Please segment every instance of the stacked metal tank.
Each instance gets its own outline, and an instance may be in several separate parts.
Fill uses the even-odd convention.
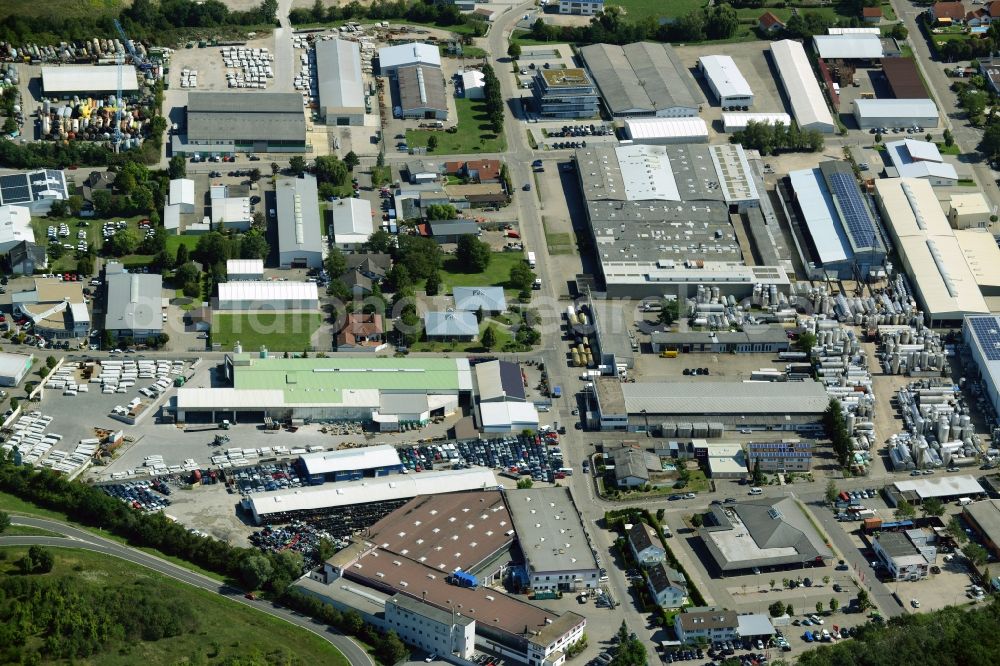
[[[110,95],[107,99],[83,98],[74,97],[69,102],[54,102],[44,99],[38,109],[42,139],[67,140],[108,141],[113,137],[116,119],[116,98]],[[125,149],[141,145],[147,121],[142,118],[139,107],[131,108],[126,107],[123,112],[120,125]]]
[[[922,379],[908,385],[897,393],[899,407],[907,432],[892,436],[889,441],[891,462],[896,469],[924,469],[974,463],[982,451],[982,440],[975,434],[970,413],[959,388],[948,381],[936,379]]]
[[[16,66],[12,63],[8,63],[0,65],[0,78],[2,81],[3,86],[19,85],[19,75]]]
[[[939,376],[946,375],[949,368],[944,339],[936,332],[923,326],[921,321],[914,325],[881,325],[877,327],[878,339],[881,347],[878,356],[884,372],[892,375],[904,374],[914,376]]]
[[[126,53],[126,46],[117,39],[110,39],[88,38],[90,39],[47,45],[31,43],[16,45],[6,42],[0,42],[0,57],[7,60],[22,60],[26,58],[34,62],[93,62],[101,58]],[[144,58],[147,54],[145,46],[138,42],[133,42],[133,47]]]
[[[832,295],[824,285],[803,289],[798,296],[800,306],[809,306],[814,314],[835,318],[847,324],[859,326],[873,327],[882,324],[913,324],[923,321],[923,314],[916,305],[904,276],[900,273],[890,282],[889,286],[874,291],[872,295],[865,297],[854,297],[843,294]]]

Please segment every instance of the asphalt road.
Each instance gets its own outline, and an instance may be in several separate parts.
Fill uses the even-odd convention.
[[[0,546],[34,545],[83,549],[126,560],[201,589],[220,595],[233,602],[251,607],[309,631],[339,649],[353,666],[374,666],[373,659],[354,641],[337,630],[271,602],[245,599],[243,590],[230,586],[157,557],[58,521],[11,515],[14,524],[34,527],[63,535],[58,537],[38,536],[0,536]]]

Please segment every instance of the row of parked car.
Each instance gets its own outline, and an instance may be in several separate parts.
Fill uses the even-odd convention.
[[[547,433],[543,435],[523,435],[480,441],[461,441],[456,443],[459,460],[453,461],[453,465],[476,465],[493,468],[501,468],[507,472],[526,476],[530,474],[534,481],[554,480],[556,472],[563,468],[563,459],[557,447],[551,451],[546,448],[546,444],[554,445],[558,443],[558,435],[554,433]]]
[[[589,124],[591,125],[564,126],[559,130],[547,130],[548,137],[573,137],[596,136],[611,135],[613,132],[612,128],[602,125]]]
[[[105,493],[120,500],[138,510],[153,513],[164,509],[172,503],[163,493],[163,488],[167,488],[165,494],[169,494],[169,489],[163,482],[157,481],[155,487],[150,481],[133,481],[125,483],[104,485],[102,489]]]

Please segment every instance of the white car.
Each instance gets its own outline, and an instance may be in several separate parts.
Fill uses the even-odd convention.
[[[818,616],[814,614],[815,615],[810,615],[808,619],[810,619],[814,624],[818,625],[822,625],[824,624],[824,620]]]
[[[437,655],[435,654],[431,654],[425,658],[425,662],[430,663],[436,660],[437,659]]]

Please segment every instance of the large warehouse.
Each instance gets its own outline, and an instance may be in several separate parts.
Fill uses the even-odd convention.
[[[651,116],[660,117],[691,117],[697,115],[704,101],[701,92],[670,44],[639,42],[623,46],[596,44],[583,47],[578,51],[585,67],[598,88],[605,107],[614,118]]]
[[[1000,264],[1000,251],[993,242],[979,243],[974,246],[963,246],[959,239],[961,234],[977,234],[974,230],[957,232],[951,228],[931,185],[926,179],[877,179],[875,198],[906,272],[912,282],[916,298],[924,312],[928,324],[932,326],[958,326],[965,315],[989,313],[989,309],[978,284],[995,285]]]
[[[41,67],[42,93],[47,97],[69,98],[74,96],[83,97],[103,97],[117,94],[119,83],[118,66],[69,65]],[[122,68],[121,88],[124,95],[131,96],[138,92],[139,86],[135,66],[125,64]]]
[[[854,99],[854,118],[861,129],[878,128],[908,128],[916,126],[922,128],[936,128],[939,124],[939,118],[937,109],[932,99]]]
[[[793,115],[800,128],[805,129],[814,129],[824,133],[832,133],[836,131],[836,125],[813,71],[812,67],[801,43],[790,39],[771,43],[770,51]]]
[[[987,315],[966,317],[963,323],[963,338],[979,371],[983,388],[994,409],[994,415],[1000,415],[1000,316],[991,314]]]
[[[162,286],[163,280],[161,274],[133,274],[125,272],[121,264],[111,263],[106,266],[106,308],[104,328],[116,339],[129,338],[135,343],[145,342],[149,337],[160,335],[163,325],[162,315],[163,299]]]
[[[628,119],[624,120],[624,129],[626,136],[636,144],[655,145],[686,144],[691,143],[707,143],[709,137],[708,126],[704,119],[696,117],[684,117],[682,118],[648,118]]]
[[[173,152],[209,154],[231,154],[237,152],[306,152],[306,124],[301,95],[297,93],[231,92],[189,92],[188,97],[186,136],[174,135]]]
[[[796,499],[787,497],[779,499],[765,499],[751,500],[725,506],[713,505],[705,517],[704,527],[699,528],[699,536],[722,574],[753,569],[793,567],[800,568],[808,565],[825,566],[834,556],[824,537],[817,529],[805,510]]]
[[[883,74],[894,97],[898,99],[927,99],[929,96],[915,62],[912,58],[898,57],[891,57],[881,59]]]
[[[226,355],[224,369],[232,388],[179,388],[176,399],[177,421],[217,421],[223,417],[239,422],[262,422],[267,415],[279,422],[292,418],[319,421],[357,421],[369,424],[374,423],[386,430],[395,430],[403,423],[425,423],[436,415],[446,416],[456,411],[460,402],[471,405],[472,379],[468,360],[463,358],[431,358],[409,359],[385,358],[308,358],[286,359],[245,354]]]
[[[721,423],[726,429],[783,430],[817,431],[822,429],[822,416],[830,402],[823,384],[814,381],[794,382],[727,382],[723,381],[622,383],[616,378],[598,378],[591,396],[592,410],[588,417],[590,424],[602,430],[641,431],[663,427],[668,433],[672,426],[682,433],[684,424],[690,430],[693,421]]]
[[[238,280],[218,284],[219,296],[215,309],[221,311],[299,310],[315,311],[319,309],[318,291],[316,282],[282,281],[264,281]]]
[[[741,145],[717,145],[684,144],[680,145],[600,145],[577,150],[575,157],[589,222],[608,295],[618,297],[663,296],[671,286],[697,284],[719,285],[726,295],[747,296],[756,285],[775,285],[786,291],[789,278],[779,266],[746,266],[730,217],[730,209],[742,212],[757,207],[760,202],[757,186]]]
[[[724,55],[711,55],[699,57],[699,69],[723,110],[734,109],[741,109],[746,110],[753,105],[754,94],[749,84],[740,71],[732,57]]]
[[[386,76],[394,74],[399,67],[413,65],[425,65],[441,68],[441,60],[440,51],[437,45],[415,42],[380,48],[378,52],[381,75]]]
[[[307,174],[298,178],[279,178],[276,183],[276,192],[278,227],[278,249],[280,266],[284,268],[318,268],[322,265],[323,257],[322,231],[318,200],[318,190],[316,178]]]
[[[800,226],[800,233],[806,235],[804,252],[807,266],[825,275],[843,279],[857,279],[885,265],[886,250],[875,216],[861,192],[850,166],[843,161],[824,161],[816,168],[790,172],[788,177],[795,200],[795,215],[805,223]]]
[[[873,34],[845,34],[841,35],[817,35],[813,37],[815,51],[819,57],[825,60],[865,60],[872,61],[881,59],[884,54],[880,36]]]
[[[419,65],[407,65],[396,68],[395,74],[398,90],[400,117],[406,118],[446,120],[448,116],[447,95],[443,73],[439,67]]]
[[[358,126],[363,125],[366,107],[359,45],[355,42],[337,39],[330,40],[317,40],[315,50],[319,99],[318,113],[327,125],[347,125]]]

